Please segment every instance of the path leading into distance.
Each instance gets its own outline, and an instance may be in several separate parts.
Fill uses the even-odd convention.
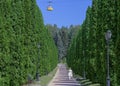
[[[49,86],[81,86],[74,78],[70,80],[68,78],[68,70],[66,68],[65,64],[59,64],[58,67],[58,69],[54,77],[48,85]]]

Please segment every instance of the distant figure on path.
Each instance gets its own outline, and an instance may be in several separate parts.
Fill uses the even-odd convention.
[[[63,70],[62,69],[62,64],[58,64],[59,71]]]
[[[73,73],[71,69],[72,68],[69,68],[68,73],[69,80],[73,78]]]

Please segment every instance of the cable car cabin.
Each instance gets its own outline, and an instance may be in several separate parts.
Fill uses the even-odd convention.
[[[53,10],[52,6],[48,6],[47,9],[48,11],[52,11]]]

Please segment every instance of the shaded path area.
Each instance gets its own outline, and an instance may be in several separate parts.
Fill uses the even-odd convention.
[[[59,64],[58,67],[58,69],[54,77],[48,85],[49,86],[81,86],[73,77],[70,81],[68,78],[68,70],[66,68],[65,64]]]

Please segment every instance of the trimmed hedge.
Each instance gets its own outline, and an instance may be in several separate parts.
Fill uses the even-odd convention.
[[[36,74],[37,69],[41,76],[47,73],[48,73],[56,67],[58,59],[58,53],[56,47],[52,38],[47,28],[45,28],[43,21],[42,15],[40,10],[36,4],[36,1],[34,0],[1,0],[0,3],[0,85],[3,86],[19,86],[27,82],[27,79],[28,75],[31,75],[34,79]],[[38,44],[41,44],[40,49],[38,49]]]
[[[83,76],[84,72],[86,73],[86,77],[90,79],[91,81],[95,83],[99,83],[103,86],[106,86],[107,70],[107,49],[105,37],[105,33],[106,33],[108,29],[111,30],[112,34],[112,37],[110,41],[110,53],[109,51],[110,57],[110,64],[109,62],[110,68],[110,74],[111,86],[119,86],[120,84],[120,51],[119,53],[120,49],[120,1],[118,0],[111,1],[109,0],[93,0],[92,2],[92,6],[87,8],[86,14],[86,18],[82,25],[81,26],[79,32],[75,38],[73,39],[71,44],[68,50],[67,61],[68,65],[72,68],[75,73],[80,75]]]

